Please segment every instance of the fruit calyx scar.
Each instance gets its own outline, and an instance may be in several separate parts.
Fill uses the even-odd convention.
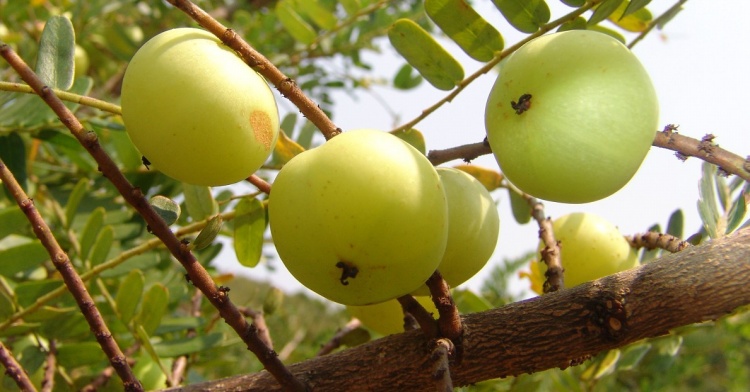
[[[336,263],[336,267],[342,269],[342,273],[340,281],[344,286],[349,285],[348,278],[355,278],[359,272],[358,268],[354,265],[351,262],[340,261]]]

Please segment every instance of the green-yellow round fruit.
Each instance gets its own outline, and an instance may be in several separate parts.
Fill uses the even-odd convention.
[[[133,57],[125,73],[122,90],[122,103],[123,119],[129,136],[136,147],[156,168],[165,174],[181,181],[197,185],[219,186],[234,183],[250,176],[266,161],[274,146],[278,135],[279,118],[275,99],[265,80],[241,60],[233,51],[226,47],[213,34],[194,28],[178,28],[161,33],[144,44]]]
[[[561,260],[564,270],[564,281],[566,287],[573,287],[577,285],[632,268],[639,265],[638,255],[615,226],[599,216],[588,213],[573,213],[559,217],[553,223],[553,231],[556,239],[561,245]],[[536,278],[543,282],[546,269],[545,263],[540,263],[541,268],[537,269]],[[544,244],[540,242],[539,249],[543,248]]]
[[[347,305],[364,305],[382,302],[410,293],[426,281],[437,267],[445,250],[448,228],[447,203],[438,174],[424,155],[397,137],[385,132],[370,130],[347,131],[320,146],[297,155],[281,169],[272,186],[268,209],[271,232],[279,256],[292,275],[309,289],[335,302]]]
[[[585,203],[605,198],[622,188],[632,178],[644,159],[653,141],[658,124],[658,102],[653,85],[645,69],[630,50],[614,38],[596,31],[574,30],[547,35],[534,39],[512,54],[503,64],[486,106],[485,123],[489,142],[503,174],[521,190],[540,199],[569,203]]]
[[[74,51],[74,74],[76,78],[80,77],[85,76],[88,70],[90,62],[88,54],[84,48],[76,44]]]
[[[395,299],[376,304],[360,306],[347,306],[347,310],[350,315],[360,320],[364,326],[382,335],[389,335],[404,332],[404,313],[399,301]],[[429,312],[433,314],[433,318],[437,318],[438,312],[432,300],[429,296],[417,296],[413,297]]]
[[[438,269],[450,287],[455,287],[467,281],[484,267],[493,253],[498,240],[499,232],[499,216],[492,197],[482,183],[466,172],[453,168],[438,167],[437,170],[444,188],[448,204],[449,218],[449,229],[446,249]],[[425,286],[421,286],[414,295],[429,295],[429,289]]]

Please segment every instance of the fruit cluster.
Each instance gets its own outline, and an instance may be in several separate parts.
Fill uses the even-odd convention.
[[[287,163],[275,179],[268,206],[270,226],[276,248],[286,267],[302,284],[330,300],[347,305],[365,305],[383,302],[417,291],[424,294],[423,283],[439,268],[450,285],[458,285],[480,270],[493,252],[498,237],[499,217],[489,193],[476,179],[459,170],[443,168],[436,170],[423,154],[402,140],[388,133],[374,130],[347,131],[319,147],[304,152]]]
[[[347,131],[319,147],[300,153],[283,166],[274,182],[268,205],[270,228],[278,254],[290,272],[306,287],[331,300],[349,306],[350,312],[384,334],[400,330],[400,308],[394,299],[407,294],[429,295],[425,282],[437,269],[451,286],[459,285],[481,270],[495,249],[499,231],[499,215],[490,194],[479,181],[461,170],[434,167],[423,154],[394,135],[376,130]],[[607,197],[625,185],[638,169],[651,144],[658,116],[658,104],[649,77],[634,55],[610,36],[590,31],[570,31],[543,36],[527,43],[505,61],[487,102],[485,117],[488,141],[506,178],[524,192],[541,199],[581,204]],[[277,140],[279,124],[276,102],[266,82],[212,35],[196,28],[172,29],[153,38],[137,52],[126,71],[122,92],[123,119],[132,142],[156,168],[181,181],[201,185],[225,185],[244,179],[264,164]],[[562,259],[569,287],[637,265],[635,253],[613,226],[590,214],[573,214],[554,221],[555,236],[563,244]],[[540,280],[543,272],[538,269],[533,279]]]

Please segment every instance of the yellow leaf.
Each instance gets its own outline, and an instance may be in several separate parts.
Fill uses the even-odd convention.
[[[644,8],[639,9],[639,10],[624,17],[622,16],[630,3],[629,1],[625,1],[620,4],[617,10],[610,15],[608,19],[619,27],[627,31],[634,32],[641,32],[646,29],[653,18],[651,13],[648,9]]]
[[[503,179],[503,175],[496,171],[488,169],[473,165],[460,165],[454,167],[471,175],[481,182],[488,190],[488,191],[492,191],[500,187]]]
[[[284,164],[300,153],[306,150],[300,145],[293,140],[286,136],[282,129],[280,130],[278,139],[274,149],[275,154],[278,158],[281,164]]]

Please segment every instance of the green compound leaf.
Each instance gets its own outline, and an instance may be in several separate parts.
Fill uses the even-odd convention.
[[[169,198],[160,195],[156,195],[149,200],[149,203],[159,216],[165,221],[168,226],[173,224],[179,217],[181,213],[181,209],[178,203]]]
[[[732,204],[727,214],[727,225],[725,233],[729,234],[735,231],[738,227],[746,215],[747,211],[747,207],[748,199],[746,193],[741,191],[737,198]]]
[[[79,241],[80,247],[80,257],[83,261],[88,258],[90,250],[96,241],[97,236],[103,225],[104,219],[107,211],[102,207],[97,207],[89,216],[85,224]]]
[[[183,189],[187,211],[189,216],[195,221],[200,221],[214,215],[218,212],[218,205],[211,193],[210,187],[206,186],[200,186],[183,183]]]
[[[205,248],[212,244],[214,240],[219,233],[223,224],[223,219],[221,215],[216,215],[209,220],[206,225],[193,242],[193,246],[195,250],[200,250]]]
[[[606,19],[617,10],[620,5],[624,0],[606,0],[598,5],[595,9],[588,22],[589,25],[595,25],[602,21]]]
[[[15,205],[12,205],[6,208],[0,209],[0,240],[1,240],[10,234],[26,232],[26,228],[30,226],[25,214]]]
[[[488,310],[493,308],[492,304],[488,302],[485,298],[469,290],[455,290],[452,295],[457,306],[462,313],[476,313]]]
[[[393,84],[395,88],[402,90],[406,90],[414,88],[418,86],[423,81],[423,77],[418,74],[413,74],[413,67],[408,64],[404,64],[397,72],[394,78]]]
[[[561,2],[569,6],[574,7],[580,7],[584,5],[586,1],[587,0],[561,0]]]
[[[50,258],[49,254],[40,241],[33,241],[0,250],[0,275],[7,277],[11,277],[17,273],[35,268]]]
[[[702,167],[703,171],[699,187],[699,192],[698,211],[703,223],[704,228],[710,238],[718,238],[718,224],[720,217],[715,190],[716,167],[710,163],[704,162]]]
[[[674,236],[678,238],[682,238],[684,231],[684,215],[681,209],[677,209],[670,216],[668,220],[667,227],[667,233]]]
[[[573,20],[563,23],[558,29],[558,31],[579,30],[587,30],[587,23],[585,19],[581,17],[578,17]]]
[[[186,355],[210,349],[217,346],[223,340],[223,334],[218,332],[206,335],[202,335],[194,337],[181,338],[159,342],[153,345],[153,348],[156,354],[160,357],[174,357]]]
[[[623,13],[623,17],[625,17],[634,13],[642,9],[646,6],[652,1],[650,0],[630,0],[627,5],[626,9]]]
[[[435,87],[442,90],[449,90],[455,87],[464,77],[464,71],[460,63],[447,52],[432,36],[416,23],[407,19],[400,19],[392,24],[388,31],[389,40],[396,50],[431,84]]]
[[[416,129],[409,129],[407,130],[398,131],[392,134],[406,142],[418,150],[423,154],[426,154],[426,143],[424,137],[422,133]]]
[[[169,293],[166,287],[160,283],[154,283],[146,292],[143,298],[141,310],[137,318],[137,322],[148,336],[151,336],[160,324],[161,320],[167,309]]]
[[[295,0],[294,3],[295,8],[305,15],[316,25],[323,29],[333,29],[337,23],[337,19],[335,15],[317,0]]]
[[[267,218],[265,209],[260,201],[254,198],[244,198],[239,201],[235,210],[234,229],[234,248],[237,258],[241,265],[252,268],[258,264],[262,256],[263,236],[265,231]]]
[[[517,223],[522,224],[529,223],[532,217],[531,214],[531,209],[529,204],[517,190],[509,187],[508,190],[512,212],[515,219]]]
[[[13,175],[17,182],[21,185],[22,189],[27,190],[26,150],[24,142],[21,136],[16,132],[12,132],[7,135],[0,136],[0,158]],[[12,197],[7,189],[4,185],[3,190],[10,199]]]
[[[360,0],[339,0],[338,2],[341,4],[348,15],[352,15],[357,13],[361,8]]]
[[[50,87],[66,90],[72,86],[74,77],[74,63],[75,37],[73,27],[71,22],[68,18],[61,16],[53,16],[46,23],[41,37],[36,67],[36,71],[38,75],[45,84]]]
[[[515,28],[520,31],[526,33],[534,33],[543,25],[549,21],[551,13],[549,8],[544,0],[492,0],[496,7],[502,14],[507,21]]]
[[[99,233],[88,257],[90,264],[93,267],[103,263],[107,258],[114,242],[114,232],[112,226],[107,225]]]
[[[620,349],[614,349],[607,352],[605,355],[601,355],[596,358],[581,375],[580,378],[585,381],[597,380],[613,372],[621,354]]]
[[[292,2],[285,0],[281,0],[276,4],[275,11],[277,17],[282,25],[292,36],[296,40],[306,45],[311,44],[316,39],[316,34],[314,30],[296,11],[293,6]]]
[[[122,322],[126,324],[130,322],[134,316],[138,305],[140,302],[145,282],[145,278],[143,272],[139,269],[135,269],[130,271],[126,277],[122,280],[115,298],[115,302]]]
[[[636,368],[645,355],[645,354],[649,352],[651,348],[651,343],[642,343],[644,344],[631,345],[626,347],[623,351],[620,359],[618,363],[617,369],[621,371],[626,370],[630,370]]]
[[[71,227],[79,205],[83,197],[88,190],[89,181],[84,177],[77,182],[72,191],[68,199],[67,203],[65,207],[65,215],[66,219],[65,224],[65,228],[68,229]]]
[[[484,19],[464,0],[426,0],[424,6],[428,15],[441,29],[447,35],[463,49],[466,54],[478,61],[486,62],[492,59],[497,52],[502,51],[504,44],[503,38],[497,30]]]

